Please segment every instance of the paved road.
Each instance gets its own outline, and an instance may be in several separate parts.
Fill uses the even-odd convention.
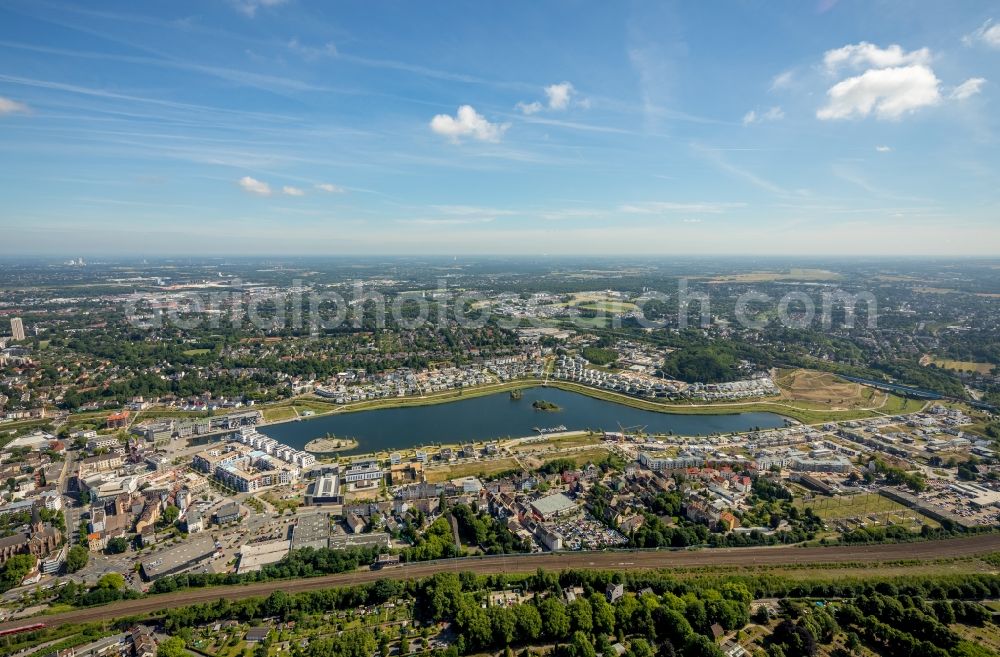
[[[903,560],[926,560],[974,556],[1000,550],[1000,533],[979,536],[904,544],[823,547],[812,548],[790,547],[741,548],[639,552],[588,552],[471,558],[418,563],[380,571],[363,571],[295,580],[203,589],[195,589],[36,618],[52,626],[112,619],[126,615],[141,615],[197,603],[210,602],[223,597],[234,600],[266,595],[278,589],[291,593],[365,583],[384,578],[403,579],[427,577],[439,572],[469,571],[481,574],[534,572],[539,568],[558,570],[569,568],[610,570],[741,565],[740,566],[800,564],[873,563]],[[0,624],[0,630],[21,626],[34,621],[20,620]]]

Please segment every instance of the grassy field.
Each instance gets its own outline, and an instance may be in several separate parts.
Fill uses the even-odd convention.
[[[716,277],[709,279],[709,283],[742,283],[769,282],[789,280],[800,281],[818,281],[835,280],[840,278],[840,274],[828,270],[801,268],[792,268],[787,272],[755,272]]]
[[[879,408],[880,412],[891,415],[917,412],[926,406],[927,402],[923,400],[907,398],[894,395],[889,395],[885,404]]]
[[[517,462],[512,458],[501,458],[487,461],[465,463],[429,468],[425,472],[427,481],[431,483],[437,483],[453,479],[469,476],[481,477],[518,468]]]
[[[636,309],[635,303],[627,301],[623,301],[616,297],[610,296],[602,292],[585,292],[573,294],[569,302],[564,305],[603,313],[614,314],[621,314],[630,312]]]
[[[630,312],[636,309],[635,303],[606,300],[604,301],[598,301],[576,304],[574,304],[575,307],[586,310],[592,310],[598,312],[618,314]]]
[[[802,369],[781,370],[775,381],[782,390],[782,397],[789,400],[800,401],[820,402],[833,409],[844,409],[867,408],[874,406],[883,398],[875,389],[843,380],[830,373]]]
[[[1000,652],[1000,626],[993,624],[986,624],[982,627],[975,627],[960,625],[949,625],[949,627],[958,633],[963,638],[979,646],[989,649],[995,654]]]
[[[932,356],[924,356],[920,361],[920,365],[928,365],[933,364],[940,368],[956,371],[973,372],[986,375],[990,374],[994,369],[994,365],[990,363],[986,363],[970,361],[963,361]]]
[[[541,449],[552,448],[562,449],[572,447],[580,447],[601,444],[602,438],[595,434],[583,433],[566,436],[554,437],[545,440],[535,441],[519,444],[512,448],[511,451],[518,453],[537,451]]]
[[[554,460],[567,458],[572,460],[579,466],[592,462],[596,462],[604,460],[609,455],[609,451],[608,447],[599,446],[591,448],[578,450],[558,455],[553,458],[546,458],[545,463]]]
[[[188,356],[193,356],[204,355],[210,353],[211,349],[202,348],[200,349],[191,349],[183,351],[183,355]]]
[[[293,419],[298,416],[295,410],[292,406],[274,406],[262,409],[265,422],[278,422]]]

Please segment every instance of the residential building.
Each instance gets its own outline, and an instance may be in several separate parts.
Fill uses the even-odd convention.
[[[13,317],[10,321],[12,335],[13,341],[21,341],[25,340],[24,328],[22,319],[18,317]]]

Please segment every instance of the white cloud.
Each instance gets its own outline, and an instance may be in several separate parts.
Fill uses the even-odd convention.
[[[1000,24],[994,24],[993,19],[989,19],[982,24],[979,28],[970,34],[963,37],[963,43],[969,46],[973,45],[978,42],[980,42],[990,47],[1000,49]]]
[[[787,88],[792,84],[794,75],[792,70],[788,70],[775,76],[772,80],[770,88],[772,91]]]
[[[951,99],[960,100],[964,100],[979,93],[986,81],[984,78],[970,78],[953,89],[949,96]]]
[[[876,151],[880,153],[884,153],[891,152],[892,148],[890,146],[886,145],[877,145],[875,148]]]
[[[518,102],[516,108],[526,115],[532,115],[538,113],[543,109],[543,105],[539,102],[535,101],[530,103]]]
[[[516,108],[526,115],[533,115],[547,108],[553,111],[564,111],[572,104],[587,108],[591,105],[588,99],[580,99],[576,90],[571,82],[565,81],[560,83],[549,85],[543,89],[546,96],[546,104],[536,101],[528,103],[518,101]]]
[[[908,66],[866,70],[863,74],[842,80],[828,90],[828,103],[817,112],[817,118],[824,120],[866,117],[873,113],[880,119],[897,119],[920,108],[938,104],[941,99],[939,89],[940,81],[929,67],[919,64]]]
[[[827,51],[824,56],[824,64],[829,72],[834,73],[842,66],[858,69],[870,66],[876,68],[887,68],[922,64],[927,65],[931,59],[931,53],[927,48],[906,52],[901,46],[894,44],[883,49],[866,41],[856,44],[847,45],[837,49]]]
[[[249,176],[245,176],[239,180],[238,183],[243,189],[249,193],[265,196],[271,195],[272,191],[269,185],[265,182],[259,181]]]
[[[316,189],[329,193],[344,193],[346,192],[345,188],[341,187],[341,186],[329,183],[322,183],[315,185]]]
[[[627,214],[659,214],[679,212],[690,213],[721,214],[731,209],[746,207],[746,203],[713,202],[681,203],[677,202],[644,202],[621,205],[618,209],[619,212]]]
[[[338,54],[336,46],[333,42],[328,42],[320,46],[314,46],[303,44],[296,38],[292,38],[288,43],[288,48],[301,56],[305,59],[311,61],[319,58],[323,56],[335,56]]]
[[[453,143],[459,143],[461,137],[470,137],[482,141],[498,143],[510,124],[491,123],[470,105],[463,105],[458,108],[456,116],[441,114],[434,116],[430,123],[431,128],[435,133],[448,137]]]
[[[304,196],[305,192],[300,188],[295,187],[291,186],[284,186],[282,189],[282,194],[299,197],[300,196]]]
[[[289,0],[232,0],[231,3],[236,10],[250,18],[255,17],[256,13],[259,8],[268,8],[278,6],[287,2]]]
[[[545,87],[545,92],[548,99],[548,105],[550,109],[557,110],[563,110],[568,107],[575,90],[572,84],[568,82],[563,82]]]
[[[502,215],[512,215],[517,213],[512,210],[488,207],[461,205],[435,205],[430,207],[435,211],[448,215],[471,217],[494,217]]]
[[[765,111],[759,113],[755,110],[751,110],[745,114],[742,121],[744,126],[756,123],[768,121],[774,121],[783,119],[785,115],[781,107],[775,106]]]
[[[489,217],[472,217],[468,218],[433,218],[399,219],[396,223],[423,226],[451,226],[464,225],[487,224],[493,222],[495,218]]]
[[[0,116],[17,113],[29,113],[29,107],[24,104],[4,97],[0,97]]]

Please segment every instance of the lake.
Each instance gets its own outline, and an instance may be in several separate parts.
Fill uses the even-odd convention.
[[[410,448],[422,445],[457,443],[534,435],[534,427],[546,428],[565,425],[568,430],[597,430],[618,431],[620,427],[652,433],[694,435],[784,427],[784,418],[777,414],[762,412],[708,415],[681,415],[644,410],[555,388],[534,387],[524,389],[521,400],[512,400],[508,392],[499,393],[432,405],[350,412],[301,421],[276,424],[258,428],[261,432],[285,444],[301,449],[311,440],[329,433],[341,438],[355,438],[360,445],[355,449],[339,453],[345,455]],[[531,407],[534,401],[543,399],[561,407],[556,411],[540,411]]]

